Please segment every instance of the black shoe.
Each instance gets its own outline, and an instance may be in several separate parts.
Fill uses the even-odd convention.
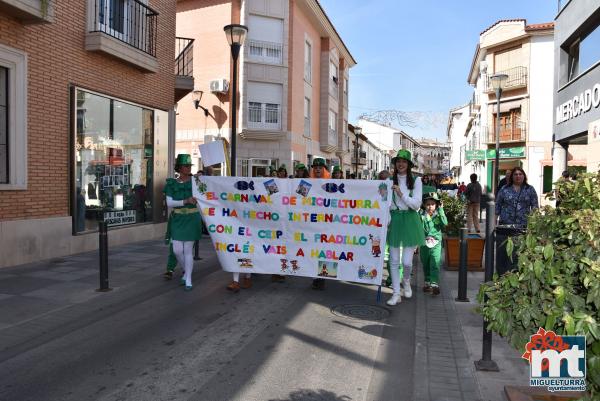
[[[171,280],[173,277],[173,273],[172,271],[168,271],[164,273],[163,277],[167,280]]]
[[[323,279],[314,279],[312,283],[312,289],[317,290],[324,290],[325,288],[325,280]]]
[[[436,296],[440,294],[440,290],[439,286],[432,286],[432,290],[431,291],[432,295]]]

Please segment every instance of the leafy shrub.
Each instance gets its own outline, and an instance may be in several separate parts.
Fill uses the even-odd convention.
[[[499,277],[494,276],[494,281],[482,284],[478,297],[481,306],[480,310],[488,324],[488,328],[504,337],[519,351],[523,351],[530,336],[537,332],[540,326],[559,335],[587,335],[587,382],[590,400],[600,399],[600,258],[600,173],[582,174],[577,181],[558,181],[556,195],[562,201],[557,209],[547,206],[533,213],[528,220],[527,233],[515,242],[518,249],[518,270]],[[506,247],[510,255],[511,242]],[[488,295],[488,301],[484,303],[484,295]]]
[[[448,225],[445,227],[444,231],[448,237],[459,237],[460,229],[466,226],[466,202],[458,196],[454,197],[442,192],[440,198],[443,204],[444,211],[448,220]]]

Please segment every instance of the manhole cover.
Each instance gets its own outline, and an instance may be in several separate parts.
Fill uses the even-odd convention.
[[[348,304],[346,305],[339,305],[331,308],[332,313],[337,316],[360,320],[380,321],[386,319],[390,314],[388,310],[382,307],[370,305],[352,304]]]

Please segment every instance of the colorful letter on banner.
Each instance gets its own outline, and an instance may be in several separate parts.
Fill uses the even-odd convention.
[[[202,176],[194,179],[193,189],[221,265],[225,271],[255,273],[280,274],[327,278],[366,283],[380,283],[381,279],[391,196],[391,181],[359,180],[249,178],[245,177],[216,177]]]

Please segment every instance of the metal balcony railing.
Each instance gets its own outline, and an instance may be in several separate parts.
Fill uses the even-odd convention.
[[[499,140],[501,143],[506,142],[519,142],[526,141],[526,123],[521,121],[516,121],[500,125],[500,135]],[[481,127],[483,131],[487,132],[487,143],[495,143],[496,141],[495,131],[496,131],[495,127]]]
[[[339,93],[338,95],[339,87],[337,83],[337,82],[332,79],[329,83],[329,91],[331,95],[332,96],[336,99],[338,99]]]
[[[248,50],[248,56],[250,61],[255,61],[267,63],[279,64],[283,64],[283,45],[280,43],[261,41],[252,39],[247,42]]]
[[[93,25],[90,32],[102,32],[152,56],[156,57],[157,25],[158,13],[148,6],[137,0],[122,0],[118,1],[104,0],[93,0],[94,8],[94,14]]]
[[[519,66],[507,70],[499,71],[494,74],[488,75],[485,80],[485,86],[484,91],[488,93],[494,92],[494,90],[490,79],[492,75],[499,74],[504,74],[508,75],[508,78],[504,84],[503,90],[507,90],[519,88],[527,86],[527,67]]]
[[[175,72],[176,76],[193,77],[193,45],[194,39],[178,37],[176,37],[176,49],[175,68]]]
[[[248,129],[255,129],[281,130],[281,107],[277,104],[267,104],[251,102],[248,108]]]

